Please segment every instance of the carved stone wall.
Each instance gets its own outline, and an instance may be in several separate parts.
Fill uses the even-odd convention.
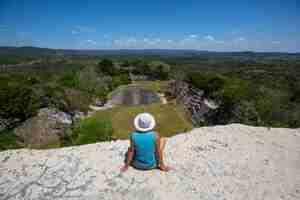
[[[170,84],[169,88],[169,92],[172,97],[176,98],[182,102],[190,113],[191,114],[193,123],[197,124],[205,121],[205,116],[217,108],[217,106],[211,106],[211,104],[215,104],[213,101],[206,98],[203,90],[194,87],[185,82],[181,81],[171,81]]]

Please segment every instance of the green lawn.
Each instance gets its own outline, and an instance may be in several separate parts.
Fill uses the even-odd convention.
[[[152,91],[160,93],[165,91],[169,82],[170,81],[161,81],[155,80],[157,81],[135,81],[132,83],[140,86],[146,89],[152,90]]]
[[[121,90],[125,90],[131,88],[141,88],[150,90],[154,92],[161,93],[162,93],[166,90],[168,83],[168,81],[136,81],[131,84],[127,85],[122,85],[120,86],[116,89],[110,93],[108,95],[108,99],[110,99],[114,93],[117,93],[121,91]]]
[[[1,137],[0,138],[0,151],[5,150],[12,149],[16,149],[20,147],[20,146],[17,142],[17,137],[15,136],[13,131],[9,131],[8,130],[0,132]]]
[[[155,130],[159,132],[162,136],[171,136],[178,133],[185,132],[192,129],[192,125],[185,113],[182,105],[173,102],[168,104],[162,104],[158,103],[144,106],[121,107],[123,106],[113,108],[95,113],[91,118],[95,118],[98,120],[110,120],[112,124],[113,130],[113,138],[118,139],[128,139],[129,135],[134,129],[133,124],[133,120],[135,116],[139,113],[144,112],[149,112],[155,117],[156,121],[156,126]]]

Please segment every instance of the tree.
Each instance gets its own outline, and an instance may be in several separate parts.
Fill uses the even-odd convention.
[[[109,87],[111,84],[111,77],[106,75],[97,76],[93,67],[86,67],[80,71],[79,74],[79,89],[88,93],[93,96],[94,95],[98,96],[99,97],[104,97],[108,92]]]
[[[114,64],[112,60],[106,59],[101,60],[98,64],[97,69],[98,74],[99,73],[102,73],[107,74],[112,76],[113,74],[114,76],[115,71]]]
[[[19,85],[17,86],[12,86],[5,88],[1,88],[0,91],[0,116],[4,117],[6,119],[20,119],[20,121],[24,121],[28,118],[36,114],[37,111],[40,106],[40,102],[38,97],[33,91],[31,88],[26,86]]]
[[[167,64],[163,62],[159,61],[153,61],[148,64],[149,66],[150,71],[151,75],[152,75],[156,78],[164,80],[168,78],[168,75],[170,71],[170,66]]]

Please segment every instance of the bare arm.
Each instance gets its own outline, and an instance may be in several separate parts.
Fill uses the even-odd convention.
[[[160,143],[160,137],[159,133],[156,133],[156,150],[159,161],[158,159],[158,167],[161,166],[163,160],[161,159],[163,159],[162,156],[163,156],[161,151],[160,148],[161,144]]]
[[[134,153],[134,147],[132,139],[130,139],[130,146],[128,150],[126,164],[125,165],[129,166],[132,161]]]
[[[127,152],[127,157],[125,165],[121,168],[121,171],[124,172],[128,169],[129,166],[132,161],[134,154],[134,145],[132,140],[130,137],[130,145]]]

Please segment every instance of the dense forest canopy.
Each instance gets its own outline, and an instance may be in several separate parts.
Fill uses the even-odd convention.
[[[183,81],[196,88],[203,90],[206,98],[214,99],[220,107],[203,122],[193,125],[197,126],[236,123],[241,123],[259,126],[288,127],[295,128],[300,126],[300,54],[276,53],[238,52],[232,53],[208,52],[189,50],[131,50],[105,51],[91,50],[87,51],[42,49],[30,47],[18,48],[3,48],[0,51],[0,120],[5,121],[6,125],[0,136],[0,146],[10,140],[9,145],[14,146],[15,136],[10,132],[16,127],[28,119],[36,115],[40,108],[51,107],[73,115],[76,111],[87,112],[91,103],[97,99],[105,102],[109,93],[120,86],[132,83],[134,77],[142,77],[151,81],[168,81],[172,80]],[[76,142],[77,133],[82,127],[74,129],[72,137]],[[94,127],[95,122],[85,122]],[[106,126],[109,122],[97,122]],[[111,136],[105,135],[104,140]],[[7,145],[0,147],[6,149]]]

